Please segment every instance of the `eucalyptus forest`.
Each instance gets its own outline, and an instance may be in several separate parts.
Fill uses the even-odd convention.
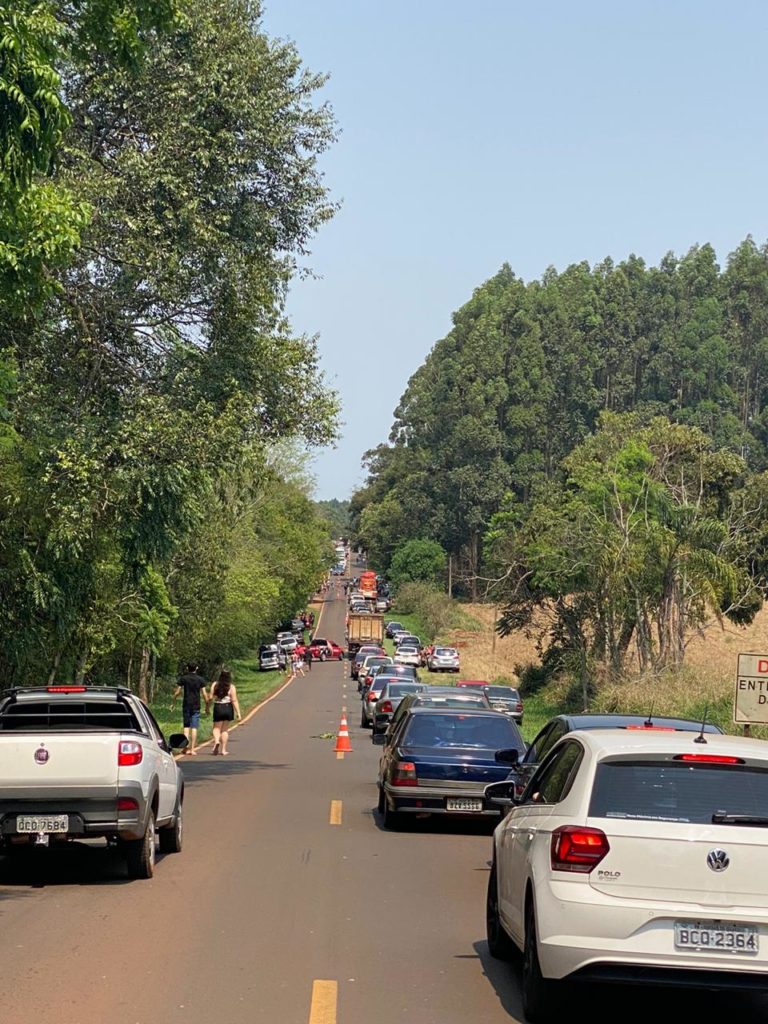
[[[546,608],[554,620],[544,652],[544,667],[568,665],[584,680],[597,669],[616,674],[630,660],[641,670],[682,664],[689,632],[725,621],[748,622],[762,605],[768,562],[768,251],[747,237],[720,267],[712,247],[705,244],[651,266],[634,255],[622,262],[580,263],[524,283],[506,264],[454,314],[452,328],[413,375],[397,407],[389,442],[366,454],[367,483],[351,500],[354,528],[379,566],[396,564],[404,543],[419,538],[439,543],[452,567],[452,590],[458,596],[487,597],[500,607],[499,631],[530,628],[538,609]]]
[[[335,212],[317,170],[317,158],[334,138],[333,116],[317,96],[324,79],[305,70],[293,45],[274,42],[261,30],[259,3],[242,0],[90,0],[44,4],[16,0],[0,10],[0,673],[7,684],[77,679],[128,683],[144,695],[153,671],[175,671],[179,660],[190,656],[215,663],[248,649],[303,602],[321,578],[330,554],[327,531],[310,498],[301,453],[334,437],[337,400],[322,380],[314,340],[293,334],[284,314],[286,290],[315,230]]]

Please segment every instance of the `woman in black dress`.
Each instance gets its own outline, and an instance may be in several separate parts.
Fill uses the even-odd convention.
[[[220,672],[218,680],[213,684],[211,691],[211,698],[213,705],[213,727],[212,731],[214,742],[213,754],[226,756],[228,752],[227,748],[230,723],[236,718],[241,719],[241,713],[235,686],[232,682],[232,675],[230,671],[225,669]]]

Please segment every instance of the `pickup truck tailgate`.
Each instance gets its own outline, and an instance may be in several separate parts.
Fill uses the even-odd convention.
[[[42,732],[36,735],[32,733],[0,732],[0,802],[23,800],[34,794],[35,798],[45,795],[53,797],[58,789],[70,794],[80,789],[98,790],[100,796],[117,793],[118,777],[118,744],[120,733],[86,733]]]

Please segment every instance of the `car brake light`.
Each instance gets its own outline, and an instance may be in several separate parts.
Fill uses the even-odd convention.
[[[371,690],[367,695],[367,702],[376,702],[378,699],[378,695],[375,691]]]
[[[393,708],[391,702],[387,700],[387,701],[382,702],[380,710],[383,713],[393,713]]]
[[[700,763],[728,764],[733,765],[742,765],[746,762],[741,758],[733,756],[715,755],[684,754],[673,757],[676,761]]]
[[[641,724],[630,724],[624,727],[628,731],[641,731],[645,732],[649,731],[672,732],[678,731],[673,727],[653,725],[655,724],[643,723]]]
[[[143,749],[141,743],[134,741],[120,741],[118,749],[118,766],[132,766],[140,764],[143,758]]]
[[[117,804],[117,811],[135,811],[139,809],[138,801],[133,798],[123,797],[118,799]]]
[[[86,686],[53,685],[46,688],[49,693],[79,693],[86,692]]]
[[[588,873],[606,856],[610,849],[607,838],[601,830],[580,826],[561,826],[553,831],[551,839],[551,870]]]
[[[392,786],[410,787],[417,786],[416,770],[414,762],[398,762],[395,766],[392,781]]]
[[[521,702],[517,702],[516,707],[516,711],[521,712],[523,711],[523,703]]]

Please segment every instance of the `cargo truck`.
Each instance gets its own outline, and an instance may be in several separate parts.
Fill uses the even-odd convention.
[[[384,623],[383,614],[357,613],[349,612],[347,626],[347,646],[349,655],[353,656],[363,644],[376,644],[383,645],[384,633]]]
[[[375,572],[371,571],[366,571],[361,573],[359,583],[359,589],[365,598],[375,600],[377,596],[377,581]]]

